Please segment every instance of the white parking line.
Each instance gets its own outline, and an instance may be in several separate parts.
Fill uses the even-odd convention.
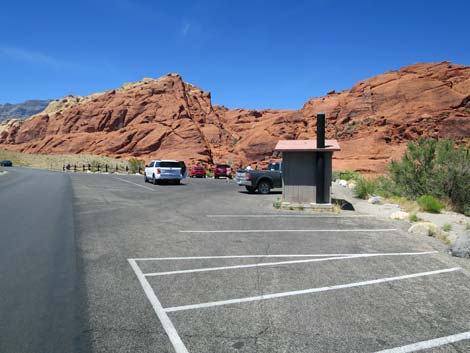
[[[359,282],[346,284],[338,285],[294,291],[270,294],[241,298],[195,304],[164,308],[165,313],[172,312],[205,308],[233,304],[238,304],[248,302],[264,300],[285,297],[298,295],[315,293],[341,289],[351,288],[383,283],[401,280],[421,277],[457,271],[461,270],[461,268],[458,267],[452,268],[434,271],[417,273],[406,275],[378,279]]]
[[[415,352],[427,349],[438,347],[449,344],[458,342],[464,340],[470,340],[470,331],[466,332],[449,336],[439,338],[426,341],[422,341],[417,343],[395,348],[383,350],[375,353],[408,353]]]
[[[276,262],[261,263],[240,265],[203,268],[183,270],[172,271],[162,272],[146,273],[143,275],[147,277],[154,276],[159,276],[181,274],[201,272],[205,272],[236,269],[247,268],[285,265],[292,264],[296,264],[318,262],[337,260],[361,258],[383,256],[387,256],[387,254],[363,254],[361,255],[354,255],[338,257],[331,257],[311,259]],[[426,252],[424,253],[415,253],[411,255],[425,255],[434,254],[437,252]],[[398,254],[391,254],[391,256],[395,256]]]
[[[204,272],[224,270],[234,269],[249,268],[258,267],[273,266],[291,264],[318,262],[335,260],[348,259],[353,257],[330,257],[326,258],[321,258],[302,260],[297,260],[280,262],[262,263],[241,265],[229,266],[218,267],[204,268],[185,270],[162,272],[146,273],[143,275],[147,277],[152,276],[158,276],[179,274],[200,272]]]
[[[138,184],[124,179],[117,177],[114,178],[117,179],[118,179],[124,182],[135,185],[136,186],[140,186],[138,187],[144,188],[151,191],[155,191],[155,189],[148,187],[144,185]]]
[[[271,233],[294,232],[387,232],[398,231],[394,228],[386,228],[384,229],[272,229],[268,230],[264,229],[254,230],[179,230],[180,233]]]
[[[147,258],[134,258],[131,260],[142,261],[160,261],[183,260],[193,260],[216,259],[228,259],[251,258],[285,258],[308,257],[345,257],[365,255],[384,256],[395,256],[429,254],[435,254],[439,251],[428,251],[426,252],[414,252],[392,253],[357,253],[335,254],[282,254],[260,255],[232,255],[210,256],[203,256],[181,257],[169,257]]]
[[[242,214],[239,215],[235,214],[226,215],[218,214],[213,214],[209,215],[206,215],[206,217],[213,218],[280,218],[278,217],[285,218],[363,218],[368,217],[366,218],[375,217],[372,215],[359,215],[361,214],[353,215],[308,215],[286,214],[250,214],[252,215]]]
[[[173,324],[166,313],[156,295],[137,264],[135,260],[131,259],[127,259],[133,269],[144,291],[160,321],[172,344],[174,348],[176,353],[189,353],[177,332]]]

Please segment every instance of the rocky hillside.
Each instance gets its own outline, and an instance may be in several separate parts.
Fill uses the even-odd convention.
[[[383,171],[390,160],[401,155],[407,141],[424,136],[468,141],[470,134],[470,67],[443,62],[435,64],[417,64],[361,81],[349,90],[329,93],[324,97],[312,98],[298,111],[233,109],[212,105],[210,93],[183,81],[179,75],[172,74],[156,79],[148,79],[87,97],[69,97],[51,102],[44,112],[24,121],[10,121],[0,127],[0,148],[31,153],[92,153],[124,158],[135,156],[148,160],[154,158],[182,159],[190,164],[200,162],[210,164],[231,159],[238,165],[256,162],[263,164],[273,158],[273,148],[279,139],[306,139],[315,137],[315,114],[320,111],[326,112],[328,121],[328,137],[339,139],[343,150],[337,154],[334,162],[337,169],[354,169],[374,173]]]
[[[28,100],[24,102],[17,104],[12,104],[8,103],[4,104],[0,104],[0,121],[10,119],[22,119],[27,118],[42,111],[46,108],[50,101],[48,100]]]

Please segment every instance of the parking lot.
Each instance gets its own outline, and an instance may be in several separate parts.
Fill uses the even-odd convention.
[[[78,237],[88,304],[88,330],[93,350],[101,352],[409,352],[425,350],[429,352],[470,352],[470,284],[467,264],[443,254],[444,247],[433,239],[411,237],[398,224],[351,212],[338,215],[274,210],[271,203],[280,195],[253,195],[241,192],[234,183],[223,180],[191,179],[181,186],[144,184],[143,178],[131,176],[89,175],[72,175]]]

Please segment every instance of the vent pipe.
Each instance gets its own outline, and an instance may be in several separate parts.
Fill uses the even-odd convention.
[[[325,194],[325,152],[317,151],[316,154],[317,157],[316,162],[316,204],[322,204],[327,203],[327,198]],[[325,148],[325,113],[317,113],[317,148]]]
[[[325,148],[325,113],[318,113],[317,116],[317,148]]]

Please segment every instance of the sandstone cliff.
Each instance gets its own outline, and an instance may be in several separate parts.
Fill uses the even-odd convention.
[[[339,139],[343,150],[337,154],[334,162],[337,169],[354,169],[369,172],[383,172],[390,160],[401,155],[407,141],[422,136],[468,141],[470,134],[470,67],[443,62],[435,64],[417,64],[361,81],[349,90],[338,92],[329,92],[327,96],[310,99],[300,110],[269,110],[231,109],[212,105],[210,93],[183,81],[179,75],[172,74],[156,79],[145,79],[139,82],[124,85],[120,88],[86,97],[69,97],[51,102],[44,112],[24,121],[11,121],[0,127],[0,148],[31,153],[92,153],[124,158],[135,156],[148,160],[154,158],[167,158],[184,160],[189,164],[201,162],[210,164],[231,159],[238,165],[256,162],[263,164],[273,158],[273,148],[279,139],[306,139],[315,137],[315,114],[320,111],[326,112],[328,121],[327,137]]]

